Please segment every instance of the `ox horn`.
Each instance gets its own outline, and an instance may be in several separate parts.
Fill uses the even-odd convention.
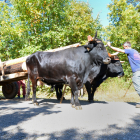
[[[93,41],[97,38],[97,30],[94,37],[94,39],[92,36],[88,35],[88,42]]]
[[[88,42],[93,41],[97,38],[97,30],[93,39],[89,34],[88,37]]]
[[[120,61],[120,63],[124,63],[126,61]]]
[[[95,40],[97,37],[97,30],[96,32],[93,40]]]
[[[111,54],[111,56],[115,56],[119,54],[119,52],[118,52]]]

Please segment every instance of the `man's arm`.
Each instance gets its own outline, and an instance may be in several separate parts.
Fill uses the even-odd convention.
[[[110,46],[109,47],[115,51],[124,53],[126,52],[122,49]]]
[[[124,53],[126,52],[122,49],[114,47],[112,47],[110,42],[107,43],[107,44],[109,47],[115,51]]]

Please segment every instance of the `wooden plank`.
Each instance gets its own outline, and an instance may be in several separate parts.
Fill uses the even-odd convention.
[[[67,46],[54,49],[45,51],[46,52],[53,52],[62,50],[67,49],[73,47],[77,47],[82,45],[80,43],[76,43],[76,44],[69,45]]]
[[[11,79],[11,80],[17,78],[18,77],[22,77],[27,75],[27,72],[17,72],[19,73],[8,74],[4,76],[0,76],[0,80],[1,82],[4,81]]]
[[[14,64],[25,62],[28,56],[24,56],[26,57],[23,57],[11,60],[5,61],[4,60],[5,66],[15,65]]]
[[[0,76],[3,75],[4,76],[2,72],[2,70],[4,70],[4,74],[7,75],[5,74],[10,74],[20,72],[26,72],[27,71],[26,62],[21,62],[23,63],[19,63],[8,66],[3,67],[5,68],[1,67],[0,68]],[[4,69],[2,69],[2,68],[3,68]]]

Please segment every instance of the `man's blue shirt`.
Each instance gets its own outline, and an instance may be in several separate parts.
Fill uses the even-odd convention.
[[[133,73],[137,71],[140,71],[140,56],[138,52],[139,51],[137,51],[134,49],[124,49],[125,53],[126,54],[127,54],[130,65]]]

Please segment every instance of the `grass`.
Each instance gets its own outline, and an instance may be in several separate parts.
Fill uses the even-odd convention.
[[[109,78],[104,82],[103,82],[97,90],[96,90],[94,98],[95,101],[106,101],[123,102],[140,102],[140,98],[136,91],[135,90],[132,83],[131,87],[128,89],[129,85],[130,87],[131,80],[132,79],[125,81],[124,78]],[[42,88],[38,87],[37,90],[37,98],[56,98],[56,96],[55,89],[52,93],[49,86],[45,86],[45,84]],[[67,85],[66,94],[64,95],[66,99],[70,99],[71,98],[71,94],[70,89]],[[84,89],[85,93],[83,98],[78,98],[81,100],[87,100],[88,98],[88,96],[86,90],[85,91]],[[1,90],[1,86],[0,88],[0,97],[3,98],[4,98]],[[128,92],[127,92],[126,96],[124,96],[127,90]],[[31,93],[32,95],[32,92]]]
[[[102,101],[107,101],[124,102],[140,102],[140,97],[135,90],[133,84],[132,85],[131,83],[131,80],[127,81],[127,82],[122,78],[113,78],[111,79],[112,78],[108,79],[103,83],[100,86],[97,90],[95,94],[95,100]],[[125,92],[128,91],[127,93]],[[130,85],[130,83],[131,85],[131,87]],[[129,89],[129,85],[130,87]]]

